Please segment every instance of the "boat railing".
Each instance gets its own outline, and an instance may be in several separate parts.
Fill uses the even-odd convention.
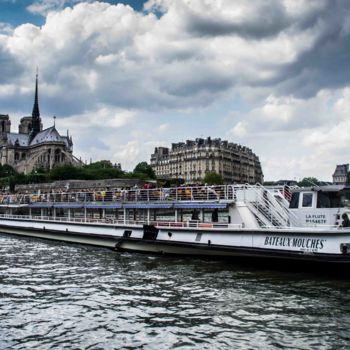
[[[0,218],[15,220],[21,220],[37,222],[68,223],[84,224],[111,225],[111,226],[120,225],[134,226],[139,228],[146,224],[147,225],[154,225],[160,229],[185,228],[193,228],[203,230],[231,230],[229,229],[252,230],[249,228],[245,228],[244,224],[235,224],[224,222],[218,222],[212,223],[193,220],[188,220],[180,222],[174,221],[166,221],[158,220],[160,221],[148,220],[129,220],[108,218],[72,217],[65,216],[59,217],[35,215],[24,215],[4,214],[0,214]],[[314,229],[315,231],[322,230],[334,230],[334,232],[339,232],[339,230],[343,230],[349,232],[349,228],[347,227],[343,228],[336,225],[308,225],[306,226],[297,226],[297,228],[304,229]],[[296,227],[282,225],[278,227],[272,224],[263,226],[264,229],[285,230],[292,230]]]
[[[203,186],[167,188],[143,189],[136,188],[128,189],[120,189],[101,191],[65,192],[36,193],[30,194],[25,193],[0,195],[0,204],[4,205],[19,204],[24,204],[48,202],[56,203],[57,202],[114,202],[118,201],[123,202],[144,202],[167,201],[208,201],[233,200],[234,196],[234,191],[235,185],[222,185],[218,186]]]
[[[116,225],[141,226],[146,224],[155,226],[161,228],[187,228],[210,229],[221,229],[244,228],[244,225],[240,224],[233,224],[225,222],[207,223],[194,220],[189,220],[180,222],[174,221],[165,221],[157,220],[159,221],[149,220],[151,221],[143,220],[124,220],[108,218],[98,219],[97,218],[79,217],[78,218],[65,216],[61,217],[44,216],[34,215],[20,215],[0,214],[0,218],[4,218],[16,220],[29,220],[37,222],[49,222],[80,223]]]
[[[255,215],[260,226],[265,227],[278,227],[299,226],[297,217],[288,210],[288,202],[285,198],[283,193],[278,190],[272,189],[273,188],[268,189],[258,184],[253,186],[246,183],[245,189],[242,191],[236,191],[237,200],[242,201],[246,204]]]
[[[24,205],[36,203],[68,203],[77,202],[81,203],[92,202],[104,202],[108,203],[115,202],[161,202],[172,201],[176,202],[209,201],[235,201],[237,197],[237,193],[245,193],[252,188],[262,185],[249,185],[245,184],[241,185],[233,184],[235,185],[201,186],[188,186],[169,188],[139,189],[141,188],[123,189],[117,189],[101,191],[60,192],[38,193],[26,193],[8,194],[0,195],[0,205]]]
[[[267,193],[268,202],[264,199],[264,204],[268,203],[268,208],[266,209],[270,209],[275,217],[279,217],[281,222],[281,226],[301,226],[300,219],[293,212],[289,210],[289,203],[290,199],[289,195],[290,191],[290,187],[283,186],[283,191],[279,190],[273,189]],[[264,194],[263,197],[265,198],[265,193],[266,189],[261,185],[256,186],[262,190]]]

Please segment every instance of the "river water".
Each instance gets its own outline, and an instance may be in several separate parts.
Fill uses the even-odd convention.
[[[238,349],[348,349],[350,345],[350,280],[310,273],[274,271],[270,269],[247,267],[224,261],[213,261],[189,258],[178,258],[113,252],[112,250],[0,234],[0,349]]]

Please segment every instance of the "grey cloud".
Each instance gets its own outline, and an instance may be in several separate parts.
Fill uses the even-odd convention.
[[[85,150],[86,151],[92,150],[93,149],[97,149],[105,151],[109,151],[110,149],[100,138],[96,137],[96,130],[92,130],[92,132],[87,135],[83,135],[87,137],[86,138],[82,138],[79,142],[79,144],[80,148]],[[91,143],[91,138],[95,139],[93,143]]]
[[[0,46],[0,68],[1,66],[0,84],[2,84],[13,83],[16,78],[20,76],[23,72],[24,70],[23,68],[14,56],[13,56],[4,48]]]
[[[179,78],[169,79],[163,82],[159,82],[161,87],[165,91],[170,95],[182,98],[190,96],[193,98],[202,94],[208,95],[207,98],[211,95],[216,96],[214,95],[224,91],[226,91],[235,83],[230,76],[224,76],[214,69],[210,70],[194,69],[191,76],[183,76],[179,75]],[[206,101],[211,104],[211,99]],[[203,100],[204,104],[206,104]]]
[[[307,98],[314,95],[320,90],[326,88],[330,89],[339,88],[349,85],[350,81],[350,24],[349,20],[350,8],[350,2],[338,0],[328,4],[318,18],[314,23],[314,30],[317,31],[317,39],[310,49],[299,55],[297,61],[281,70],[281,73],[284,78],[278,86],[277,90],[281,94],[293,93],[297,97]]]
[[[311,47],[297,54],[297,59],[293,62],[269,67],[275,70],[273,76],[263,79],[248,79],[241,83],[252,86],[264,86],[272,89],[277,94],[292,94],[298,97],[307,98],[314,95],[321,89],[325,88],[329,89],[343,87],[350,83],[350,23],[349,19],[350,11],[350,2],[346,0],[329,0],[324,2],[324,6],[315,6],[304,13],[300,13],[297,17],[287,13],[281,2],[270,1],[256,8],[254,12],[244,22],[238,23],[228,20],[224,15],[215,17],[205,14],[189,12],[184,20],[186,29],[191,35],[202,37],[229,36],[235,35],[251,40],[263,41],[282,33],[289,39],[305,31],[312,32],[316,39]]]
[[[187,31],[197,36],[215,36],[236,35],[247,38],[258,39],[264,38],[275,35],[285,29],[290,25],[290,21],[281,3],[272,2],[267,2],[261,6],[244,21],[240,22],[231,21],[224,17],[215,17],[203,14],[193,13],[187,17],[186,22]]]
[[[174,42],[167,42],[168,37],[160,31],[154,31],[153,21],[145,25],[139,24],[142,16],[133,19],[132,28],[126,26],[124,31],[119,28],[118,15],[116,22],[110,21],[107,27],[94,25],[91,30],[89,17],[78,23],[74,16],[67,18],[69,31],[65,31],[68,26],[62,27],[65,41],[62,46],[50,45],[49,41],[45,42],[48,51],[42,54],[42,71],[41,80],[57,89],[54,95],[42,90],[42,109],[49,115],[67,116],[93,110],[98,103],[126,108],[147,109],[172,109],[207,106],[239,84],[243,87],[265,87],[267,92],[277,95],[290,94],[305,98],[317,93],[322,88],[333,88],[347,85],[350,78],[349,66],[350,38],[347,25],[350,3],[344,0],[329,1],[324,7],[318,7],[294,19],[288,16],[280,1],[270,0],[259,7],[245,23],[229,23],[224,16],[218,18],[195,14],[191,12],[181,18],[182,24],[187,27],[188,33],[173,33]],[[244,70],[245,62],[237,62],[231,66],[220,65],[220,52],[225,48],[222,45],[217,53],[212,47],[207,50],[206,45],[211,43],[212,36],[228,36],[233,34],[258,43],[275,39],[274,35],[283,32],[287,42],[304,30],[310,31],[317,39],[311,47],[302,53],[296,52],[296,59],[291,63],[280,64],[274,60],[265,59],[261,62],[249,53],[250,60],[247,64],[247,74]],[[15,75],[21,75],[22,69],[9,53],[0,48],[0,62],[4,68],[1,83],[14,80]],[[149,46],[142,47],[142,39],[135,45],[136,37],[142,38],[146,31]],[[90,87],[87,82],[90,71],[96,74],[96,81]],[[104,57],[112,56],[112,61],[97,62],[99,56]],[[23,101],[28,104],[27,97],[21,97],[16,104],[25,107]],[[259,69],[265,69],[273,74],[259,76]],[[43,40],[49,40],[45,36],[42,29]],[[96,16],[103,15],[96,9]],[[134,16],[130,9],[128,16]],[[85,14],[81,7],[79,13]],[[229,61],[229,55],[224,60]],[[164,22],[158,21],[159,26]]]
[[[323,6],[315,7],[297,17],[291,17],[281,5],[275,2],[268,2],[257,10],[259,17],[255,13],[243,23],[228,22],[224,17],[211,17],[192,13],[186,19],[187,29],[192,35],[205,36],[224,36],[235,35],[247,38],[249,40],[267,40],[272,36],[282,33],[289,39],[305,31],[312,33],[316,39],[310,47],[297,55],[297,59],[289,64],[271,66],[270,69],[275,71],[273,76],[263,79],[249,79],[241,83],[252,86],[263,86],[272,89],[278,95],[291,94],[298,97],[307,98],[315,95],[320,90],[326,88],[330,89],[343,87],[349,85],[350,79],[350,2],[346,0],[327,0]]]

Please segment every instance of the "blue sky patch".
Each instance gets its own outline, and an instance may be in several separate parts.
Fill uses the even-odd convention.
[[[31,23],[35,25],[42,26],[45,22],[45,18],[39,14],[32,13],[27,9],[30,5],[38,3],[40,1],[26,0],[0,0],[0,23],[5,23],[15,27],[22,24],[27,23]],[[103,2],[114,4],[120,3],[131,6],[134,10],[139,11],[143,11],[143,6],[146,1],[140,0],[129,0],[111,1],[106,0]],[[72,6],[74,3],[83,2],[85,1],[66,1],[66,5],[64,7]],[[42,1],[39,3],[44,3],[46,1]]]

